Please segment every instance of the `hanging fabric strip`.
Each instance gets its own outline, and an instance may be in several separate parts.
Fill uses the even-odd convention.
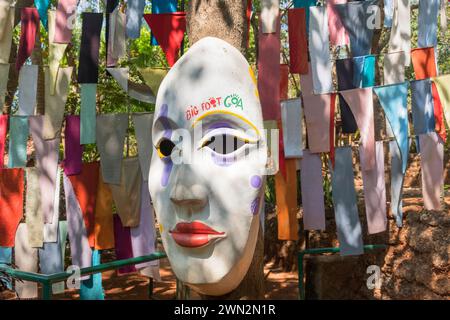
[[[151,14],[144,14],[144,18],[165,54],[169,67],[173,66],[178,58],[178,55],[184,38],[184,34],[186,30],[186,14],[183,12],[172,12],[174,13]]]
[[[278,139],[279,147],[279,157],[278,161],[279,165],[279,168],[285,180],[286,180],[287,174],[285,162],[284,148],[283,133],[281,120],[278,120],[277,123],[277,127],[279,131],[279,137],[278,135],[279,141]]]
[[[145,5],[145,0],[130,0],[127,2],[126,13],[126,32],[127,38],[136,39],[140,37],[142,22],[142,17],[144,13]]]
[[[58,162],[60,138],[56,138],[52,140],[43,140],[43,134],[44,116],[33,116],[29,118],[30,132],[31,133],[35,149],[36,167],[39,171],[39,182],[41,193],[41,209],[44,215],[44,223],[52,223],[52,221],[54,210],[54,201],[58,168]]]
[[[376,26],[376,16],[374,16],[374,9],[378,1],[376,0],[369,0],[365,1],[357,1],[334,5],[349,36],[352,55],[354,57],[367,55],[371,53],[373,32]]]
[[[400,149],[402,164],[402,172],[405,173],[407,165],[409,151],[408,136],[408,119],[407,104],[408,88],[409,82],[379,87],[374,87],[374,91],[378,97],[380,103],[383,109],[391,127],[396,141]]]
[[[64,267],[65,259],[66,244],[67,238],[67,221],[59,221],[58,230],[58,240],[60,244],[60,245],[62,264]],[[53,294],[59,294],[64,293],[65,285],[65,281],[60,281],[62,282],[53,283],[52,286],[52,290]]]
[[[392,23],[394,7],[394,0],[384,0],[384,25],[386,28],[390,28],[392,27]]]
[[[8,266],[12,264],[12,248],[8,247],[1,247],[0,245],[0,267],[10,267]],[[12,281],[9,280],[9,279],[5,279],[4,278],[3,283],[6,287],[8,290],[12,290]]]
[[[27,7],[29,8],[21,8],[21,32],[19,46],[16,61],[16,70],[19,71],[23,65],[26,60],[30,57],[35,45],[36,35],[37,37],[37,31],[39,27],[39,14],[36,8]]]
[[[293,241],[298,240],[298,227],[297,214],[298,210],[297,205],[297,159],[286,159],[285,163],[286,167],[286,176],[285,178],[280,170],[275,176],[275,184],[277,208],[278,228],[278,240],[291,240]]]
[[[22,219],[23,213],[24,170],[22,169],[0,169],[0,190],[1,194],[0,201],[0,246],[5,247],[14,247],[14,238],[17,227]]]
[[[350,57],[346,59],[340,59],[336,60],[336,70],[338,89],[340,91],[354,89],[353,78],[352,78],[354,73],[353,68],[353,61]],[[346,100],[339,93],[339,103],[341,116],[342,126],[342,133],[355,133],[358,127],[354,116]]]
[[[129,227],[124,227],[121,222],[119,215],[113,215],[114,223],[114,236],[116,245],[115,247],[116,259],[120,260],[123,259],[128,259],[133,257],[132,244],[131,242],[130,229]],[[122,274],[135,272],[136,270],[135,265],[126,266],[118,269],[118,274]]]
[[[411,87],[412,115],[413,124],[414,130],[415,135],[430,133],[435,131],[436,123],[435,125],[434,107],[433,103],[431,83],[431,79],[427,79],[423,80],[410,81]]]
[[[419,135],[420,151],[422,175],[422,188],[425,210],[441,210],[441,197],[443,192],[444,182],[444,167],[443,163],[444,159],[444,145],[439,137],[436,133],[432,132],[433,133],[423,134]]]
[[[280,4],[279,0],[261,0],[261,14],[260,16],[261,20],[262,32],[263,34],[272,33],[277,33],[277,21],[279,14],[279,8]]]
[[[102,175],[105,183],[119,185],[121,182],[121,172],[124,144],[125,139],[128,126],[128,114],[102,114],[97,117],[96,133],[97,137],[97,145],[100,155]]]
[[[348,2],[347,0],[330,0],[326,2],[329,19],[328,17],[328,24],[330,36],[330,41],[331,45],[337,46],[341,46],[349,44],[349,37],[343,25],[340,17],[337,11],[334,6],[337,4],[344,4]]]
[[[3,4],[3,12],[1,12],[0,23],[1,28],[0,29],[0,64],[8,64],[10,56],[12,41],[13,34],[13,30],[15,25],[14,21],[15,17],[15,7],[10,5],[9,1],[5,0],[0,2]]]
[[[20,271],[36,273],[38,272],[38,250],[29,246],[28,231],[25,223],[21,223],[18,227],[15,236],[15,242],[16,242],[14,250],[15,261],[14,262],[17,267]],[[19,280],[15,280],[15,289],[17,296],[21,299],[32,299],[38,297],[38,287],[36,282],[27,281]]]
[[[110,42],[111,36],[114,40],[114,32],[115,26],[111,25],[116,22],[114,21],[116,20],[111,18],[115,10],[120,8],[119,4],[119,0],[105,0],[105,24],[106,22],[105,31],[105,37],[106,59],[106,67],[114,66],[118,62],[110,56],[111,51],[111,47]],[[124,22],[123,27],[123,34],[126,38],[126,18],[122,21]],[[123,11],[117,10],[122,15],[123,15]]]
[[[0,64],[0,109],[3,109],[5,102],[5,96],[7,92],[7,87],[9,76],[10,69],[10,65],[8,64]]]
[[[373,234],[385,231],[387,227],[386,196],[384,162],[384,155],[383,142],[378,140],[375,144],[375,151],[374,160],[375,164],[373,169],[369,170],[362,170],[363,186],[364,194],[365,208],[369,234]],[[361,145],[359,149],[361,162],[367,157],[364,149]]]
[[[152,135],[153,113],[136,113],[132,115],[132,120],[134,124],[137,143],[138,150],[138,154],[143,181],[148,181],[150,162],[152,155],[153,150]]]
[[[367,56],[353,57],[353,68],[354,72],[353,79],[354,85],[356,88],[360,88],[373,87],[375,84],[375,76],[376,56],[372,55]]]
[[[120,58],[124,57],[126,54],[126,15],[117,7],[109,16],[108,46],[107,59],[107,66],[110,67],[116,66],[116,65]]]
[[[28,231],[29,245],[32,247],[42,247],[44,239],[43,229],[44,229],[43,213],[41,209],[41,203],[40,199],[41,197],[39,185],[39,171],[35,168],[30,167],[25,169],[27,185],[26,192],[25,206],[26,214],[25,212],[26,223]]]
[[[418,46],[422,48],[423,47],[433,47],[437,45],[437,29],[438,17],[440,6],[440,0],[430,0],[426,1],[419,1],[418,31]]]
[[[410,66],[411,37],[411,15],[410,0],[394,0],[394,7],[393,20],[391,32],[389,42],[389,47],[388,52],[395,52],[404,51],[406,54],[405,66]]]
[[[359,128],[361,137],[361,147],[364,151],[363,155],[361,155],[361,170],[373,170],[375,166],[375,137],[374,120],[373,97],[373,93],[372,88],[364,88],[362,89],[356,89],[344,91],[341,91],[341,94],[348,103],[351,110],[355,118]]]
[[[306,20],[306,15],[304,7],[299,9],[288,9],[288,29],[289,49],[290,73],[308,74],[308,47],[307,43]]]
[[[447,7],[448,1],[444,0],[441,0],[440,5],[440,19],[441,33],[445,38],[445,36],[447,29]]]
[[[301,187],[304,230],[325,230],[326,226],[325,219],[325,210],[323,184],[322,167],[322,162],[319,154],[312,154],[307,150],[303,150],[303,156],[300,163]]]
[[[50,0],[34,0],[35,7],[37,8],[39,15],[41,21],[44,28],[48,30],[48,19],[47,12],[50,4]]]
[[[280,69],[279,65],[280,57],[280,29],[279,18],[278,20],[278,28],[276,33],[267,34],[263,34],[260,27],[260,31],[258,37],[258,46],[259,50],[258,63],[258,88],[263,114],[263,120],[279,120],[281,116],[279,98],[280,94],[279,90],[280,76]]]
[[[104,300],[104,293],[102,285],[102,273],[94,273],[90,279],[85,280],[81,281],[80,292],[80,300]],[[101,264],[101,255],[100,251],[96,250],[92,250],[92,266],[97,266]]]
[[[445,119],[447,123],[448,127],[450,127],[450,75],[443,75],[441,76],[432,78],[432,80],[436,86],[437,92],[438,90],[439,99],[442,105],[443,112],[445,116]]]
[[[331,165],[332,181],[332,195],[335,213],[335,218],[341,256],[356,255],[363,254],[364,250],[363,248],[362,229],[359,218],[358,212],[356,190],[355,192],[352,158],[352,151],[350,147],[340,147],[335,149],[335,164],[334,169]]]
[[[96,199],[95,218],[94,233],[95,241],[95,250],[102,250],[111,249],[115,247],[114,237],[114,233],[113,214],[112,210],[113,204],[112,194],[110,188],[103,180],[102,175],[100,170],[99,176]]]
[[[54,43],[67,44],[71,42],[72,34],[72,30],[74,29],[76,21],[76,14],[77,4],[78,0],[59,0],[56,11],[56,27],[54,39],[53,38]]]
[[[403,223],[403,214],[402,210],[403,206],[402,199],[404,177],[404,173],[402,171],[402,158],[401,154],[400,149],[396,141],[390,141],[389,146],[389,151],[391,155],[391,210],[394,216],[396,223],[398,227],[402,227]]]
[[[60,198],[61,174],[62,170],[58,166],[57,176],[56,174],[55,190],[53,202],[53,211],[52,216],[51,223],[45,223],[43,231],[44,235],[44,243],[50,242],[53,243],[58,241],[58,236],[59,216]]]
[[[62,59],[67,48],[68,44],[54,43],[56,28],[56,11],[52,10],[48,10],[48,37],[49,45],[48,50],[49,54],[48,58],[49,62],[49,94],[54,96],[55,91],[60,63]]]
[[[405,52],[401,51],[402,52],[394,52],[385,54],[384,59],[384,85],[388,85],[393,84],[400,83],[405,81],[405,68],[407,56]]]
[[[311,72],[310,74],[300,76],[300,82],[302,90],[303,106],[305,117],[309,150],[311,153],[330,152],[330,125],[333,120],[331,122],[330,113],[330,108],[332,100],[332,95],[328,94],[320,95],[314,95],[312,92],[312,83]]]
[[[110,187],[115,205],[117,209],[117,212],[121,220],[122,225],[126,227],[136,227],[139,225],[140,217],[141,190],[142,180],[142,175],[139,166],[139,162],[138,158],[125,158],[122,162],[120,185],[111,184]]]
[[[152,0],[151,11],[152,14],[169,13],[176,12],[177,10],[178,0]],[[151,41],[151,45],[155,46],[159,44],[158,43],[152,34]],[[248,1],[251,2],[251,0]]]
[[[160,85],[162,81],[167,74],[168,73],[168,69],[158,68],[138,68],[138,72],[142,75],[144,81],[151,89],[154,96],[156,97]]]
[[[270,120],[268,121],[264,121],[264,129],[266,133],[266,140],[268,148],[268,164],[267,171],[269,175],[274,175],[279,169],[279,143],[276,142],[279,140],[279,134],[277,122],[278,121]]]
[[[301,98],[286,100],[281,102],[281,109],[283,129],[283,135],[285,158],[301,158],[302,156],[303,145],[302,138],[303,131],[302,130],[302,115]]]
[[[80,84],[81,91],[80,95],[81,97],[80,120],[80,143],[83,145],[88,144],[92,144],[96,142],[96,102],[97,84]]]
[[[80,174],[82,170],[82,161],[83,147],[80,143],[80,116],[74,115],[66,115],[65,138],[65,148],[64,171],[67,176]]]
[[[0,114],[0,169],[4,168],[4,155],[5,149],[6,139],[8,124],[8,115],[4,115]]]
[[[67,232],[64,232],[60,227],[58,241],[53,243],[44,243],[43,248],[39,248],[39,259],[40,273],[47,275],[64,272],[64,257],[62,254],[62,246],[65,246],[67,234]],[[55,283],[52,285],[53,293],[60,291],[60,287],[64,288],[64,281],[59,283]]]
[[[329,93],[333,91],[332,70],[332,66],[329,45],[329,36],[327,11],[326,7],[310,7],[310,29],[311,31],[309,35],[309,50],[311,62],[310,66],[312,71],[313,85],[314,93],[317,94]]]
[[[63,174],[63,180],[65,195],[67,220],[68,234],[72,260],[72,264],[80,267],[81,268],[89,267],[92,265],[91,260],[91,248],[89,244],[86,228],[81,210],[77,199],[69,179],[66,175]],[[90,276],[84,276],[80,279],[88,279]]]
[[[145,256],[155,252],[156,234],[154,214],[149,192],[148,185],[143,183],[141,187],[140,218],[140,222],[138,226],[130,229],[133,257]],[[149,266],[155,266],[159,265],[157,260],[135,265],[138,270]]]
[[[313,6],[316,6],[318,1],[316,0],[294,0],[294,7],[297,8],[302,8],[305,10],[306,16],[306,28],[308,35],[309,33],[309,29],[310,13],[309,8]]]
[[[280,101],[284,100],[288,100],[289,92],[289,66],[286,64],[280,64],[280,91]]]
[[[28,117],[24,116],[9,116],[10,123],[9,136],[9,145],[8,166],[9,168],[20,167],[25,167],[27,162],[27,143],[29,131]]]
[[[422,80],[427,78],[436,77],[437,75],[436,59],[434,50],[433,46],[428,48],[420,48],[412,49],[411,54],[412,61],[415,74],[415,80]]]
[[[94,249],[95,243],[94,227],[95,221],[95,212],[96,204],[97,186],[99,174],[99,164],[98,162],[91,163],[83,163],[81,174],[68,176],[82,213],[86,231],[90,247]]]
[[[431,85],[432,89],[433,103],[434,108],[435,124],[436,122],[435,130],[439,135],[444,142],[445,144],[447,136],[444,120],[444,113],[443,109],[442,104],[439,97],[439,93],[435,82],[432,81]]]
[[[60,68],[57,74],[56,85],[54,95],[51,95],[51,86],[52,86],[50,70],[48,67],[44,67],[45,81],[45,109],[43,129],[43,138],[46,140],[55,139],[56,137],[60,137],[62,124],[68,95],[70,86],[73,67]]]
[[[109,73],[111,74],[118,84],[124,91],[124,92],[128,93],[128,85],[129,79],[128,81],[129,75],[129,68],[127,67],[125,68],[106,68]]]
[[[19,75],[19,79],[18,110],[17,115],[21,116],[25,116],[34,115],[36,106],[37,96],[38,70],[38,65],[26,65],[21,68]]]
[[[103,13],[82,12],[82,30],[79,61],[78,72],[78,83],[82,84],[89,83],[97,83],[98,81],[99,55],[101,32],[103,20]]]

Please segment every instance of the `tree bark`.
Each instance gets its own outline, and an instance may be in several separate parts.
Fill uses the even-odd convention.
[[[246,14],[247,6],[247,0],[190,0],[187,9],[187,32],[190,45],[203,38],[209,36],[217,37],[226,41],[235,47],[245,56],[247,48],[248,38],[248,23]],[[264,245],[262,230],[260,225],[258,236],[258,240],[252,262],[245,277],[239,286],[231,292],[223,296],[218,297],[214,297],[202,295],[202,299],[225,299],[229,300],[244,299],[264,299],[264,273],[263,269]]]
[[[248,40],[248,23],[246,14],[247,4],[247,0],[192,0],[188,2],[187,11],[187,32],[190,45],[205,37],[210,36],[216,37],[225,40],[238,49],[245,56]]]

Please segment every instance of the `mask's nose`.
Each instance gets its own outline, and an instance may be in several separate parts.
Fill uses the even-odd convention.
[[[198,181],[198,177],[192,171],[189,165],[182,165],[182,167],[178,169],[178,171],[174,180],[174,185],[170,193],[170,200],[178,206],[187,208],[192,209],[195,211],[199,211],[206,206],[208,200],[206,187],[202,183]]]

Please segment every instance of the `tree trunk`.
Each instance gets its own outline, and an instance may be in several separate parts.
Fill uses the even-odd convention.
[[[226,41],[235,47],[245,56],[248,40],[248,25],[246,13],[247,7],[247,1],[237,0],[190,0],[187,9],[187,30],[190,46],[202,38],[209,36],[213,36],[222,39]],[[202,295],[202,299],[225,299],[229,300],[242,299],[264,299],[264,274],[263,270],[264,244],[261,225],[253,260],[245,277],[239,286],[231,292],[223,296],[217,297],[206,296]]]

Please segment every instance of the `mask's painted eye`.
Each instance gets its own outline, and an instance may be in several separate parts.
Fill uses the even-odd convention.
[[[217,153],[222,154],[228,154],[233,152],[239,149],[250,142],[247,140],[245,140],[230,134],[222,134],[220,135],[213,136],[209,139],[203,143],[202,147],[208,147]]]
[[[175,143],[168,139],[162,139],[159,143],[156,149],[160,158],[164,158],[169,156],[171,155],[174,148],[175,148]]]

